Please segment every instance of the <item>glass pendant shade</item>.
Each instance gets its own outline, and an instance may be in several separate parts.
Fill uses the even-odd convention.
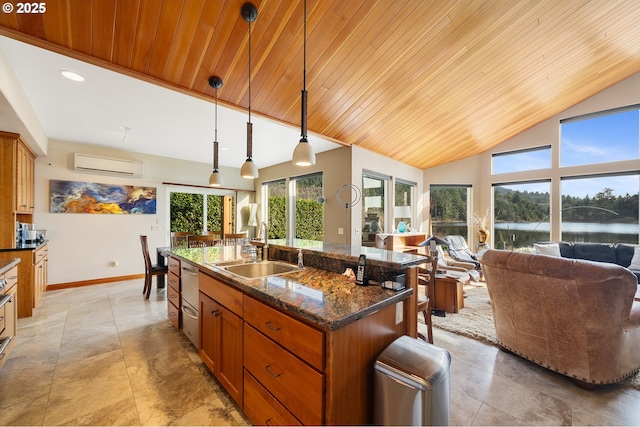
[[[314,165],[316,161],[315,154],[311,146],[308,142],[306,138],[301,138],[300,142],[297,145],[294,150],[292,160],[295,165],[300,166],[307,166]]]
[[[241,168],[241,175],[243,178],[250,179],[255,179],[259,176],[257,167],[256,166],[253,162],[251,158],[247,158],[247,159],[244,163]]]
[[[216,169],[214,169],[209,178],[209,185],[213,187],[219,187],[223,185],[224,181],[220,172]]]

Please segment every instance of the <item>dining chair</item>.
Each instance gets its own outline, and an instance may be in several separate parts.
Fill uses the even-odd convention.
[[[192,234],[189,232],[171,232],[170,235],[170,243],[172,248],[175,247],[188,247],[187,243],[188,243],[187,237]]]
[[[145,300],[149,298],[152,284],[152,276],[166,275],[168,271],[168,267],[156,264],[152,264],[149,253],[148,247],[147,236],[145,235],[140,235],[140,239],[143,256],[145,264],[145,278],[143,290],[143,295],[145,296]]]
[[[216,246],[220,241],[219,237],[215,235],[202,235],[198,236],[187,236],[188,242],[188,247],[190,248],[209,247]]]
[[[210,230],[203,232],[202,235],[213,235],[217,237],[215,238],[222,239],[222,234],[220,230],[215,230],[213,231]]]
[[[235,245],[243,243],[246,238],[247,238],[247,233],[245,232],[241,232],[243,233],[225,233],[224,236],[224,244],[227,245]]]
[[[425,337],[423,333],[418,332],[418,337],[433,345],[432,319],[432,312],[435,293],[435,282],[438,258],[434,255],[427,256],[430,260],[427,264],[426,268],[421,268],[419,274],[418,273],[417,311],[422,313],[424,317],[424,321],[427,327],[427,336]]]

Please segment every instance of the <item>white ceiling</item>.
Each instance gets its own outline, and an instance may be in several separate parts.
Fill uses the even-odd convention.
[[[210,102],[89,64],[8,38],[0,36],[0,46],[18,78],[48,138],[58,140],[98,145],[135,152],[206,163],[212,163],[215,105]],[[289,161],[300,136],[299,129],[252,114],[253,132],[253,159],[259,169],[265,167]],[[246,126],[248,113],[218,104],[219,165],[239,168],[246,158]],[[340,146],[317,135],[310,134],[308,138],[317,154]],[[85,77],[85,82],[74,82],[65,78],[59,73],[63,70],[73,71]],[[313,106],[309,105],[309,114],[313,114]],[[129,128],[126,139],[124,127]]]

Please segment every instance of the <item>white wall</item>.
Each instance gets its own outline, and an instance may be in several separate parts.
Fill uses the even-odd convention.
[[[392,177],[390,189],[391,194],[394,194],[394,187],[395,179],[398,178],[417,183],[416,194],[416,200],[414,203],[414,215],[416,215],[415,223],[410,225],[420,231],[426,231],[426,224],[424,219],[428,217],[428,209],[426,209],[429,200],[424,198],[423,183],[423,172],[424,171],[357,146],[352,146],[351,177],[351,183],[362,190],[362,175],[364,170],[375,172]],[[361,232],[362,228],[362,199],[358,204],[350,209],[351,225],[351,243],[359,246],[362,238]],[[389,214],[386,223],[390,223],[392,213],[390,209],[386,209],[384,213]]]
[[[640,74],[636,74],[590,98],[521,133],[490,150],[480,155],[425,170],[423,176],[426,200],[428,201],[428,192],[430,184],[472,184],[472,211],[482,214],[488,209],[492,209],[492,183],[498,183],[542,179],[551,179],[551,212],[557,211],[560,206],[560,177],[605,173],[632,171],[640,171],[640,160],[623,161],[614,163],[561,168],[557,167],[559,156],[559,121],[563,119],[640,103]],[[552,169],[496,175],[491,175],[491,164],[492,154],[520,149],[543,146],[552,145]],[[552,215],[552,240],[559,240],[559,215]],[[475,233],[471,233],[469,245],[475,244]]]
[[[150,252],[154,261],[156,247],[168,246],[167,192],[165,182],[206,186],[211,169],[211,164],[193,162],[110,149],[93,145],[56,141],[49,141],[48,155],[37,157],[35,168],[35,222],[37,227],[48,230],[46,236],[49,241],[49,284],[59,284],[144,273],[144,268],[139,239],[139,234],[148,234]],[[157,187],[157,215],[122,215],[49,213],[49,180],[61,180]],[[73,172],[73,156],[75,152],[118,158],[145,161],[145,178],[124,178]],[[226,187],[252,191],[254,183],[240,177],[239,169],[222,167]],[[113,261],[117,261],[118,267],[113,267]],[[157,226],[157,231],[151,230]]]

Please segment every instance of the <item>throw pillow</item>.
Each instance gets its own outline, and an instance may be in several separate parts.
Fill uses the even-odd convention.
[[[558,243],[551,243],[549,244],[534,244],[537,253],[540,254],[548,255],[550,256],[561,257],[560,249]]]
[[[628,267],[631,270],[640,270],[640,247],[636,246],[634,250],[634,254],[630,264]]]

